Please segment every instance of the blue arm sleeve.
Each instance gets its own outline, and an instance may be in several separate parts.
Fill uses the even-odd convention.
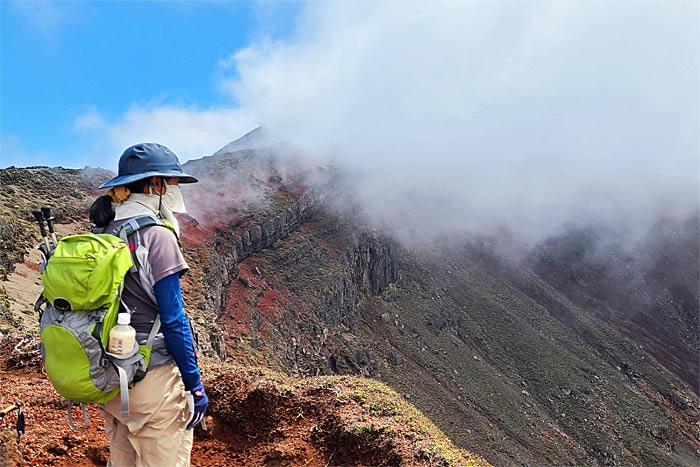
[[[155,283],[154,287],[161,323],[161,331],[164,336],[167,349],[179,368],[186,389],[190,390],[200,382],[200,372],[197,364],[192,337],[185,313],[180,285],[179,273],[173,273]]]

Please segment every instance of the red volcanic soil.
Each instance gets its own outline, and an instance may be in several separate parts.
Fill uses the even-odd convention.
[[[17,444],[15,435],[16,412],[9,413],[0,424],[0,466],[15,465],[88,466],[105,466],[109,457],[108,443],[103,424],[103,419],[96,405],[87,406],[91,425],[82,432],[74,432],[68,425],[66,413],[67,402],[55,392],[48,379],[41,371],[39,357],[35,356],[29,361],[25,361],[20,369],[12,366],[18,362],[4,357],[0,360],[0,380],[2,384],[0,395],[0,407],[4,408],[17,402],[22,404],[25,416],[26,431]],[[289,439],[275,447],[263,446],[250,451],[251,440],[239,431],[233,431],[208,416],[209,425],[207,433],[198,427],[195,433],[195,441],[192,454],[192,465],[203,466],[262,465],[260,461],[268,458],[273,459],[276,455],[285,456],[289,453],[303,454],[309,465],[325,465],[312,454],[305,442]],[[9,355],[16,344],[16,340],[6,339],[2,343],[3,356]],[[310,421],[294,426],[297,431],[309,430]],[[80,419],[79,410],[74,408],[74,417],[77,423]],[[208,388],[212,385],[205,378],[205,384]]]
[[[68,402],[56,393],[42,370],[39,355],[30,350],[36,343],[9,337],[0,340],[0,409],[18,402],[22,404],[25,417],[25,432],[16,444],[16,411],[9,414],[0,422],[0,466],[17,465],[88,466],[105,466],[109,456],[108,444],[101,415],[97,405],[87,405],[91,425],[82,432],[73,431],[68,424],[66,410]],[[225,464],[211,456],[211,452],[230,452],[232,444],[224,435],[212,439],[198,427],[195,433],[196,439],[192,455],[192,464],[199,466],[231,465],[229,455],[229,463]],[[81,420],[79,409],[74,408],[74,418],[77,424]],[[240,457],[242,465],[249,465],[244,452]],[[199,442],[203,436],[206,440]]]
[[[220,365],[205,367],[205,385],[211,399],[206,430],[196,427],[191,460],[194,466],[295,466],[438,465],[489,467],[483,459],[458,449],[398,395],[375,381],[349,377],[336,377],[295,380],[270,370],[250,368],[227,368]],[[110,457],[102,418],[96,405],[89,406],[90,426],[82,432],[71,431],[66,420],[66,401],[56,394],[41,369],[39,357],[30,350],[33,343],[7,336],[0,341],[0,406],[5,407],[18,401],[22,403],[26,419],[26,433],[17,440],[13,427],[17,416],[12,412],[0,422],[0,466],[40,465],[45,466],[104,466]]]
[[[228,298],[226,306],[227,312],[218,319],[228,331],[227,335],[254,334],[264,335],[267,331],[270,323],[275,323],[280,315],[291,304],[291,299],[268,284],[261,275],[256,272],[257,265],[254,260],[249,258],[239,264],[239,278],[231,282],[228,292]],[[258,326],[253,324],[253,312],[258,311],[260,317]]]

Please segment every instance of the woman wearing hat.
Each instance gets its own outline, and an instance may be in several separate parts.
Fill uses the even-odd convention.
[[[96,231],[111,233],[134,218],[149,216],[162,220],[158,225],[145,226],[128,236],[129,245],[139,245],[135,254],[147,259],[139,268],[147,268],[151,282],[144,282],[142,271],[127,273],[122,300],[132,312],[131,325],[137,330],[137,339],[145,339],[159,316],[162,338],[154,346],[147,374],[129,392],[130,400],[128,417],[121,416],[119,397],[103,405],[106,432],[110,443],[110,466],[189,466],[194,427],[202,420],[208,404],[197,363],[193,332],[184,311],[179,278],[189,269],[179,246],[179,226],[173,212],[185,212],[185,207],[178,183],[197,183],[197,178],[183,173],[176,155],[164,146],[152,142],[128,147],[119,160],[118,175],[99,188],[110,188],[108,194],[97,199],[90,208],[90,217]]]

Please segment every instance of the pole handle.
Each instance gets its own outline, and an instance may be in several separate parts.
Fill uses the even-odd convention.
[[[54,218],[51,213],[51,207],[49,206],[42,206],[41,209],[42,214],[44,219],[47,223],[48,225],[49,233],[54,233],[54,227],[53,222]]]
[[[53,216],[51,214],[51,207],[49,206],[42,206],[41,209],[42,214],[45,219],[48,220],[53,220]]]
[[[33,214],[39,226],[41,233],[42,237],[47,237],[46,229],[44,223],[44,219],[43,214],[41,210],[35,209],[36,210],[32,210],[32,214]]]

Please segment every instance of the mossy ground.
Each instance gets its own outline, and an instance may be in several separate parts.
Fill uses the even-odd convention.
[[[214,415],[213,426],[227,425],[226,437],[235,438],[241,430],[250,434],[247,451],[263,451],[273,445],[287,445],[286,459],[289,463],[309,461],[323,465],[415,465],[484,467],[490,465],[481,458],[455,446],[437,427],[396,392],[376,380],[346,376],[324,377],[297,379],[266,369],[242,368],[209,368],[215,376],[208,378],[206,386],[211,388]],[[290,437],[297,437],[296,445],[303,446],[301,452],[289,447]]]

